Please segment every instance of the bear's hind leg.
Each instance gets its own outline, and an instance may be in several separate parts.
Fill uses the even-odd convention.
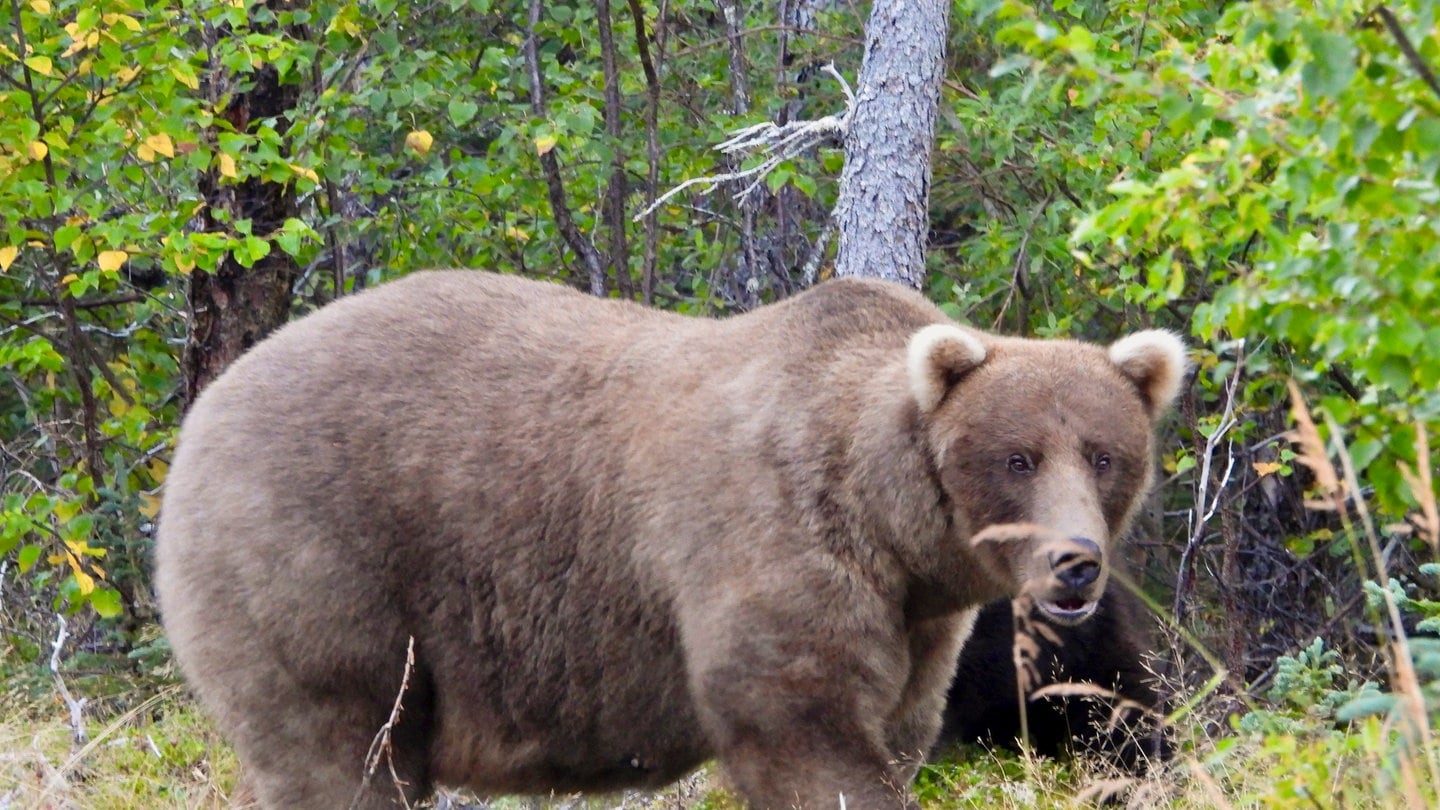
[[[254,657],[229,659],[232,669],[205,671],[200,696],[238,752],[245,781],[254,792],[259,808],[376,809],[410,806],[431,793],[430,757],[433,705],[429,679],[421,672],[412,673],[399,713],[390,718],[396,695],[381,695],[379,683],[401,678],[378,678],[366,685],[332,672],[329,677],[313,679],[326,688],[303,684],[289,669],[278,662]],[[388,719],[393,719],[385,739],[380,738]]]
[[[304,708],[288,707],[283,717],[252,718],[246,730],[233,735],[247,777],[262,808],[293,808],[387,810],[412,806],[430,794],[432,787],[428,772],[428,752],[421,735],[422,730],[405,714],[390,730],[388,741],[380,735],[385,719],[375,720],[375,713],[322,699]]]

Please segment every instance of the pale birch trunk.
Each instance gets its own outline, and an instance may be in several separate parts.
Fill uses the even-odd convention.
[[[932,149],[951,3],[940,0],[876,0],[866,30],[866,45],[856,93],[856,104],[844,143],[846,157],[835,214],[838,233],[837,276],[885,277],[920,289],[924,281]]]

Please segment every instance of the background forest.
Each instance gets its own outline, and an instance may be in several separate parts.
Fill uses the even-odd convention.
[[[762,178],[693,185],[646,212],[673,186],[755,165],[712,148],[741,127],[842,113],[847,92],[826,65],[853,82],[860,65],[870,4],[847,0],[500,0],[253,2],[242,0],[0,0],[0,703],[0,808],[186,806],[223,801],[234,780],[234,763],[177,686],[150,589],[148,557],[170,450],[187,398],[272,327],[334,299],[421,267],[474,267],[535,276],[698,316],[740,312],[791,294],[834,272],[836,187],[845,156],[838,142],[792,155]],[[1176,761],[1129,789],[1130,801],[1205,806],[1433,806],[1440,798],[1440,748],[1430,735],[1440,689],[1440,529],[1428,428],[1440,422],[1440,3],[1258,0],[954,0],[933,158],[926,292],[961,321],[1011,334],[1107,340],[1136,327],[1167,326],[1190,336],[1197,375],[1163,436],[1163,487],[1129,554],[1131,574],[1154,606],[1157,667],[1172,690]],[[933,806],[1056,804],[1106,781],[1082,762],[1058,764],[979,751],[922,773],[922,797]]]

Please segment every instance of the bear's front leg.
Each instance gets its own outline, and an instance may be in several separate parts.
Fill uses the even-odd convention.
[[[907,681],[908,651],[903,633],[891,624],[860,613],[818,615],[797,605],[793,590],[773,603],[752,592],[739,601],[732,594],[723,616],[688,625],[685,634],[692,693],[703,727],[728,778],[750,806],[759,810],[828,810],[842,806],[849,810],[913,810],[918,807],[909,789],[912,764],[897,762],[888,744],[886,725],[899,703]]]
[[[970,610],[911,622],[907,634],[909,646],[910,674],[901,701],[891,716],[886,730],[887,742],[893,757],[909,781],[927,759],[939,736],[948,692],[954,675],[960,651],[972,632],[978,610]]]

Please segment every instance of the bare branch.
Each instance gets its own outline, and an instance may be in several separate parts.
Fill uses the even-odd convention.
[[[1440,99],[1440,81],[1411,42],[1393,12],[1386,6],[1382,4],[1376,7],[1375,12],[1381,19],[1411,66],[1436,96]]]
[[[414,646],[414,637],[410,636],[408,640],[402,680],[389,716],[375,736],[367,753],[365,764],[365,773],[360,787],[350,806],[352,810],[358,807],[370,785],[383,757],[386,761],[393,782],[400,795],[401,806],[410,808],[404,789],[405,785],[395,770],[391,745],[391,734],[394,727],[399,723],[403,708],[403,700],[408,689],[415,661]]]
[[[854,108],[855,98],[849,86],[832,64],[824,69],[839,81],[847,97],[847,104],[843,113],[829,115],[813,121],[798,121],[780,125],[770,122],[763,122],[734,132],[729,139],[714,147],[728,156],[742,157],[751,154],[766,156],[760,164],[745,170],[688,179],[661,196],[634,217],[631,221],[638,221],[680,192],[695,185],[705,185],[707,191],[725,183],[754,177],[753,181],[734,196],[741,201],[758,187],[767,174],[782,163],[821,145],[844,137]]]
[[[56,617],[59,627],[56,637],[52,644],[52,654],[49,660],[49,667],[58,692],[69,711],[73,742],[77,745],[83,745],[89,739],[84,724],[83,710],[89,699],[83,698],[76,700],[68,689],[60,673],[60,654],[68,637],[68,627],[63,615],[57,613]]]
[[[1234,413],[1240,378],[1245,366],[1244,343],[1242,339],[1234,371],[1226,386],[1226,399],[1222,416],[1215,429],[1206,440],[1202,453],[1200,474],[1197,480],[1195,505],[1192,514],[1191,532],[1181,558],[1172,611],[1178,624],[1185,615],[1185,600],[1191,575],[1192,559],[1203,541],[1206,526],[1220,506],[1222,494],[1234,468],[1235,452],[1229,452],[1226,468],[1222,477],[1217,481],[1213,498],[1209,495],[1212,482],[1211,468],[1213,455],[1229,432],[1237,423]]]

